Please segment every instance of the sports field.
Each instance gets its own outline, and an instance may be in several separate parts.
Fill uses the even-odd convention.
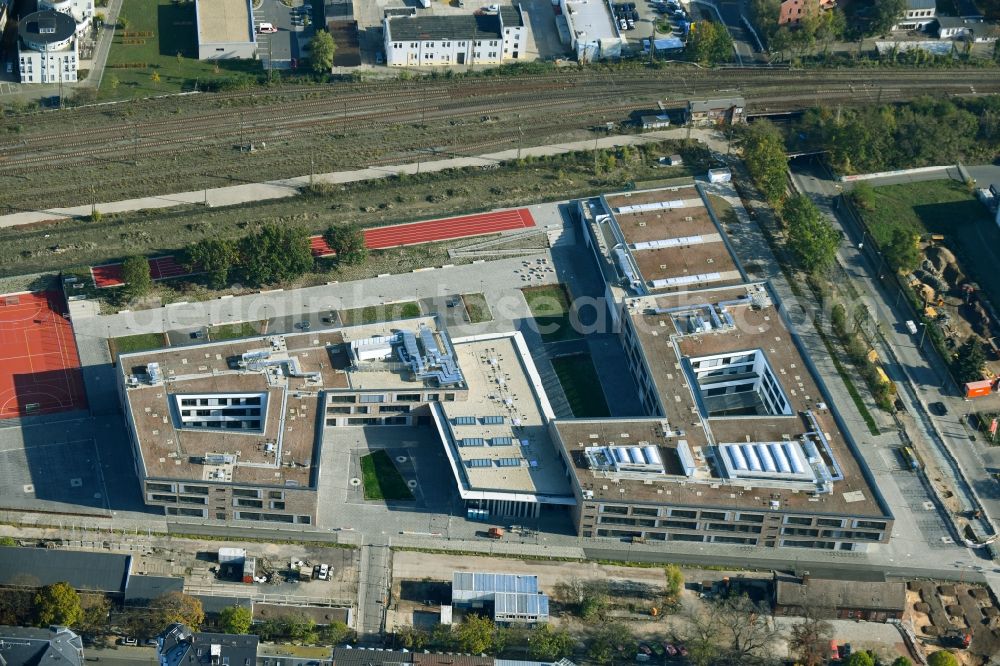
[[[61,294],[52,291],[47,292],[0,295],[0,418],[11,418],[80,409],[84,409],[87,405],[79,358],[67,312],[66,304]]]

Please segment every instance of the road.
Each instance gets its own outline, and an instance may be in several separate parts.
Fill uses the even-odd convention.
[[[903,302],[885,288],[879,276],[888,270],[884,265],[874,265],[867,253],[863,253],[858,249],[865,239],[851,223],[832,207],[833,200],[839,193],[839,186],[818,167],[803,166],[792,169],[792,177],[799,190],[808,195],[828,217],[853,243],[840,246],[839,259],[861,292],[870,296],[869,305],[895,355],[895,360],[883,359],[887,366],[886,371],[893,380],[909,388],[899,393],[913,419],[913,424],[924,438],[928,450],[933,453],[936,444],[942,443],[950,453],[942,451],[935,455],[939,468],[950,477],[954,490],[964,497],[962,502],[967,511],[973,508],[979,498],[993,527],[987,525],[975,530],[981,535],[987,535],[996,529],[995,519],[1000,518],[1000,504],[995,491],[996,483],[986,471],[986,464],[976,445],[972,443],[962,419],[970,410],[970,404],[957,396],[946,370],[928,341],[918,339],[907,331],[901,323],[913,317]],[[947,415],[934,415],[929,412],[927,404],[942,402],[948,409]],[[972,487],[990,490],[989,494],[975,493]]]

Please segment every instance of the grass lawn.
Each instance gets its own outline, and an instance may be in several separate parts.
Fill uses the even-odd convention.
[[[578,418],[607,417],[610,413],[592,360],[588,354],[575,354],[552,358],[552,364],[574,416]]]
[[[477,323],[492,321],[493,317],[486,299],[482,293],[471,293],[462,295],[462,299],[470,319],[470,323],[476,324]]]
[[[209,329],[208,333],[210,340],[227,340],[245,338],[258,336],[259,332],[256,326],[249,322],[243,322],[241,323],[220,325]]]
[[[543,342],[552,342],[571,339],[580,337],[579,333],[572,327],[570,320],[570,300],[569,295],[564,285],[558,284],[525,288],[521,290],[538,327]]]
[[[359,325],[417,317],[421,314],[418,303],[410,301],[340,311],[341,319],[345,326]]]
[[[112,358],[117,359],[117,355],[163,348],[168,346],[166,338],[162,333],[148,333],[114,338],[108,341],[111,348]]]
[[[1000,266],[1000,229],[992,220],[985,209],[967,190],[963,184],[949,180],[937,180],[917,183],[887,186],[875,188],[876,201],[872,210],[862,212],[876,240],[883,244],[894,228],[901,227],[917,234],[938,233],[945,235],[945,245],[955,253],[965,274],[987,291],[993,303],[1000,304],[1000,271],[995,267]]]
[[[196,31],[195,2],[191,0],[176,2],[169,0],[124,0],[121,15],[127,22],[127,28],[117,28],[101,87],[101,96],[107,99],[154,95],[194,89],[196,81],[203,82],[236,76],[239,69],[248,72],[259,70],[261,65],[255,61],[233,61],[214,63],[199,61]],[[159,75],[159,81],[154,81],[153,72]]]
[[[366,500],[412,500],[413,496],[404,479],[395,466],[388,453],[383,450],[378,450],[361,458],[364,494]]]

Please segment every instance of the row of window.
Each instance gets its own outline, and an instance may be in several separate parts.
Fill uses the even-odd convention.
[[[354,404],[358,403],[367,404],[391,402],[438,402],[440,398],[440,393],[429,393],[425,394],[415,393],[398,393],[390,397],[385,394],[373,393],[363,393],[361,394],[332,394],[327,396],[327,402],[333,404]],[[456,393],[444,393],[444,402],[456,401]]]
[[[700,518],[704,520],[730,520],[730,512],[703,510],[672,508],[643,507],[622,505],[600,505],[600,514],[606,514],[642,516],[658,516],[662,515],[679,518]],[[734,512],[732,520],[744,522],[762,523],[764,518],[763,514],[759,514],[743,512]]]
[[[434,41],[429,41],[424,43],[424,48],[435,48],[439,45]],[[452,44],[451,41],[442,41],[440,44],[440,48],[451,48]],[[393,42],[393,49],[399,49],[404,48],[404,44],[401,42]],[[499,46],[499,40],[485,40],[488,41],[488,46]],[[420,44],[419,42],[411,42],[409,48],[414,49],[419,48]],[[456,43],[458,48],[462,48],[466,47],[466,41],[459,41]],[[484,46],[484,40],[478,40],[474,42],[474,46]]]

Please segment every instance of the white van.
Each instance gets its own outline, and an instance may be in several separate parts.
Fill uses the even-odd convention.
[[[261,22],[258,27],[258,33],[262,34],[275,33],[279,30],[272,24],[267,22]]]

